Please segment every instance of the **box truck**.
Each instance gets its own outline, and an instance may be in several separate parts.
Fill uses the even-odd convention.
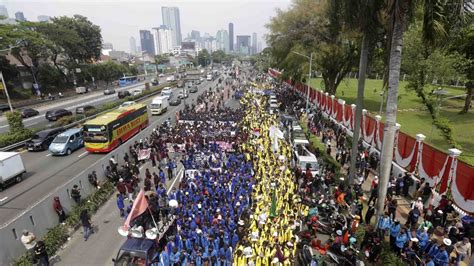
[[[20,153],[14,152],[0,152],[0,192],[7,185],[15,182],[19,182],[23,179],[23,174],[26,172]]]

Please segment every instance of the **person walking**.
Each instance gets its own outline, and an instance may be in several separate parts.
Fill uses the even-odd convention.
[[[116,198],[117,196],[117,206],[119,210],[120,216],[122,218],[124,218],[125,214],[124,210],[125,206],[123,197],[121,193],[117,193]]]
[[[470,259],[472,254],[471,245],[470,241],[469,243],[469,238],[465,237],[464,237],[462,241],[457,242],[454,246],[455,253],[457,254],[456,261],[456,265],[458,265],[467,258]]]
[[[47,252],[45,243],[42,241],[38,241],[34,249],[35,259],[37,261],[37,265],[42,266],[49,266],[49,260]]]
[[[60,225],[61,224],[64,223],[65,219],[66,219],[66,215],[64,210],[61,204],[59,197],[54,197],[53,202],[53,207],[58,216]]]
[[[368,207],[365,217],[365,222],[368,226],[371,222],[371,220],[373,216],[375,213],[375,208],[373,204],[370,204]]]
[[[75,184],[72,189],[70,194],[71,198],[75,201],[75,203],[79,205],[80,203],[81,198],[80,189],[77,184]]]
[[[84,240],[87,241],[90,234],[93,233],[92,225],[90,219],[90,217],[87,210],[85,208],[80,214],[80,218],[83,228]]]
[[[25,247],[27,251],[27,255],[30,261],[33,262],[35,258],[34,253],[34,249],[37,243],[36,242],[36,236],[32,233],[27,230],[23,230],[22,235],[20,239],[22,243]]]

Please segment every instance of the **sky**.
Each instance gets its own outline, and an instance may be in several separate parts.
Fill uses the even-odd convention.
[[[54,0],[0,0],[0,5],[4,5],[8,9],[9,17],[14,17],[15,12],[22,11],[27,20],[37,21],[37,15],[59,16],[63,15],[70,16],[77,14],[85,16],[91,21],[101,27],[104,42],[112,43],[115,50],[130,51],[129,38],[134,36],[139,46],[139,30],[159,27],[162,23],[161,6],[175,6],[180,9],[181,31],[184,39],[191,30],[199,30],[202,36],[207,32],[214,37],[219,29],[228,29],[228,22],[234,22],[234,35],[251,35],[255,31],[258,36],[258,40],[264,42],[264,35],[267,31],[265,25],[276,12],[276,8],[285,9],[290,6],[291,0],[179,0],[175,1],[129,0]]]

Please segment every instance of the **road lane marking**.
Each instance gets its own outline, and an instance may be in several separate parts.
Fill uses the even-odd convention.
[[[0,198],[0,202],[2,202],[6,200],[7,199],[9,198],[7,196],[5,197],[1,199]]]
[[[86,151],[84,152],[77,157],[80,158],[85,155],[88,154],[88,151]]]
[[[45,155],[48,157],[52,155],[50,152],[49,154]]]
[[[182,171],[183,173],[183,167],[178,173],[174,179],[172,183],[167,192],[168,195],[174,186],[176,181],[179,179],[181,180],[184,175],[184,172],[183,174],[180,178],[179,176],[181,173]]]

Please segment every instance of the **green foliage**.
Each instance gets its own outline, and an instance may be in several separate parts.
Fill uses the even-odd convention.
[[[216,50],[218,51],[214,51],[211,55],[212,59],[214,63],[219,63],[223,62],[226,58],[226,56],[225,52],[221,50]]]
[[[99,208],[109,200],[110,196],[115,192],[115,188],[111,182],[107,181],[101,185],[101,188],[84,199],[81,204],[73,208],[65,221],[66,225],[57,225],[50,229],[48,231],[43,238],[46,246],[47,252],[50,258],[66,243],[70,235],[70,233],[80,226],[80,214],[84,209],[88,210],[90,215],[96,213]],[[31,265],[26,254],[15,260],[14,265]]]
[[[393,252],[389,244],[385,241],[383,241],[382,244],[382,251],[380,255],[380,258],[382,262],[382,265],[400,266],[404,266],[407,264],[394,252]]]
[[[0,147],[4,147],[23,141],[32,137],[33,133],[31,130],[27,129],[22,129],[24,130],[14,132],[4,133],[0,134]]]
[[[113,61],[105,61],[107,62],[92,65],[89,67],[88,72],[98,80],[101,80],[107,83],[107,87],[110,82],[119,78],[129,71],[129,69],[128,69],[122,65]],[[138,70],[135,71],[138,72]]]
[[[54,123],[54,127],[62,127],[72,123],[76,120],[76,118],[73,114],[72,116],[66,116],[62,117],[59,119]]]
[[[197,63],[200,65],[204,67],[208,65],[210,63],[211,57],[211,56],[207,50],[208,49],[204,49],[200,51],[197,57]]]
[[[9,125],[9,129],[10,133],[13,133],[21,131],[25,129],[24,125],[22,120],[21,113],[17,111],[12,111],[14,112],[7,112],[6,115],[7,120]]]
[[[169,55],[167,54],[162,54],[160,55],[156,55],[155,58],[155,63],[158,64],[165,64],[169,63],[170,59],[169,61]]]

